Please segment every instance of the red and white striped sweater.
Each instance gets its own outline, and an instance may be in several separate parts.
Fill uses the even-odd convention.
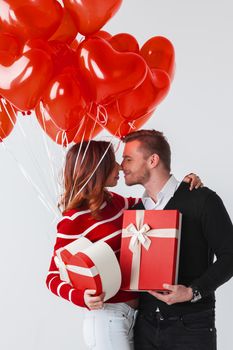
[[[109,244],[116,254],[117,258],[119,258],[123,214],[124,210],[130,208],[138,202],[138,199],[132,198],[125,198],[115,193],[111,193],[113,199],[109,202],[104,202],[101,207],[101,219],[97,220],[93,218],[89,209],[82,208],[67,211],[63,216],[57,227],[57,238],[54,248],[54,252],[58,249],[83,236],[94,242],[104,238],[105,242]],[[53,254],[50,267],[46,281],[48,288],[55,294],[81,307],[86,307],[84,300],[84,292],[75,289],[68,283],[61,280],[58,269],[54,261],[54,256]],[[123,302],[136,298],[138,294],[131,292],[120,291],[113,297],[107,301],[112,303]]]

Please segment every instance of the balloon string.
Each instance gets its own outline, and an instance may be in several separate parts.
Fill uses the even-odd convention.
[[[7,151],[16,163],[19,168],[21,172],[25,178],[32,186],[36,192],[39,199],[43,204],[46,208],[46,209],[51,211],[56,217],[57,219],[58,215],[57,211],[55,211],[53,205],[46,199],[44,194],[43,193],[40,189],[38,185],[34,182],[24,167],[18,160],[6,145],[6,144],[3,140],[2,142],[3,148]]]
[[[96,171],[100,165],[106,154],[108,150],[111,146],[111,142],[110,142],[103,155],[100,160],[96,166],[94,170],[87,180],[81,188],[77,193],[73,199],[75,199],[85,187],[89,182],[94,175]]]
[[[108,119],[108,114],[106,108],[102,105],[98,104],[100,105],[97,105],[97,121],[100,125],[105,126],[107,125]]]
[[[7,136],[4,130],[1,126],[0,124],[0,127],[1,131],[4,136],[5,139]],[[0,143],[4,141],[3,140],[0,136]]]
[[[41,176],[40,177],[41,182],[42,182],[45,189],[52,203],[54,201],[53,196],[45,180],[46,176],[47,178],[47,173],[45,173],[40,165],[37,160],[38,158],[39,160],[39,156],[36,156],[34,152],[32,151],[33,147],[30,146],[30,138],[28,137],[27,136],[22,126],[20,119],[18,119],[18,123],[20,131],[23,136],[23,144],[25,149],[29,155],[35,167],[35,168]],[[55,202],[54,205],[56,208]],[[27,139],[27,144],[26,142]],[[56,195],[56,190],[55,193]]]
[[[110,140],[109,144],[100,160],[99,161],[95,168],[87,180],[83,185],[81,188],[76,194],[73,199],[75,199],[85,187],[87,185],[94,175],[96,171],[99,167],[101,163],[109,149],[112,145],[113,138],[114,138],[116,134],[114,136],[113,134]]]
[[[80,165],[82,165],[84,160],[90,144],[94,130],[96,126],[97,120],[97,118],[96,118],[90,134],[89,137],[89,139],[85,150],[82,158],[81,161]]]
[[[7,108],[7,103],[5,99],[1,97],[0,99],[2,103],[2,105],[9,119],[13,126],[14,126],[16,122],[13,121],[9,112]],[[16,120],[17,120],[15,111],[14,110],[12,106],[11,107],[12,111],[15,116]]]
[[[76,167],[77,169],[78,160],[80,156],[80,154],[84,139],[86,131],[86,127],[85,127],[82,135],[81,142],[79,144],[79,148],[75,161],[75,163],[72,176],[74,182],[72,187],[71,191],[67,205],[71,202],[71,199],[73,195],[75,187],[77,180],[77,175],[75,178]],[[63,182],[64,184],[65,175],[64,170],[65,172],[65,168],[64,167],[63,174]],[[85,116],[82,121],[82,127],[83,125],[85,120]]]
[[[28,153],[31,158],[32,161],[39,172],[41,172],[41,168],[37,162],[36,158],[31,149],[33,149],[27,145],[26,146],[25,139],[27,138],[24,129],[23,129],[19,119],[17,117],[15,112],[13,108],[12,109],[12,113],[14,113],[15,117],[18,121],[18,123],[19,129],[23,137],[23,144],[27,153]],[[1,98],[2,104],[12,124],[14,125],[14,123],[7,108],[6,104],[6,100],[3,98]],[[52,198],[50,191],[45,182],[44,181],[44,185],[47,191],[51,198],[50,199]],[[42,182],[43,180],[43,175],[41,178]]]
[[[74,138],[73,136],[73,141],[72,139],[73,143],[75,139],[83,127],[85,122],[85,117],[84,115],[79,125],[79,127],[76,132]]]
[[[82,146],[86,132],[86,127],[85,127],[80,144],[79,150],[78,153],[76,157],[75,163],[73,171],[73,177],[74,183],[69,197],[68,204],[69,204],[73,195],[74,191],[77,181],[79,173],[79,171],[76,173],[76,170]],[[81,160],[80,165],[82,165],[85,158],[86,153],[89,147],[91,139],[97,123],[97,117],[96,115],[95,121],[93,125],[92,129],[90,133],[88,143],[85,150]],[[84,115],[82,126],[87,117],[92,117],[90,113],[88,111],[85,117]],[[90,111],[92,107],[92,105],[91,104]],[[75,173],[77,175],[75,177]],[[64,180],[64,176],[63,174],[63,178]]]
[[[43,142],[46,152],[48,159],[50,171],[49,173],[50,175],[50,179],[51,179],[54,192],[57,198],[59,194],[59,187],[57,184],[55,170],[53,164],[53,160],[52,155],[49,148],[46,136],[44,132],[42,132],[42,136]],[[39,106],[42,117],[43,128],[45,131],[46,133],[46,124],[45,122],[47,110],[43,107],[43,104],[40,100]],[[56,135],[56,139],[58,136],[59,135]]]
[[[135,130],[136,128],[135,124],[134,126],[135,120],[131,121],[133,122],[129,121],[128,124],[130,127],[129,132],[131,132],[131,130]],[[121,117],[123,115],[121,114],[118,101],[116,101],[116,107],[118,112]],[[124,122],[123,120],[118,129],[118,133],[120,138],[122,137],[121,132],[121,126]]]
[[[81,129],[82,129],[85,122],[85,116],[84,116],[81,121],[77,130],[74,136],[72,141],[74,141],[76,137],[79,133]],[[64,185],[64,181],[65,161],[66,152],[63,152],[63,158],[62,160],[63,166],[62,181],[61,181]],[[65,133],[64,131],[65,135],[65,140],[62,134],[62,142],[63,150],[65,145],[68,145],[69,141],[67,135],[66,131]],[[84,131],[81,142],[82,144],[84,137],[85,133],[85,129]],[[64,145],[64,139],[66,143]],[[76,166],[75,167],[76,169]]]

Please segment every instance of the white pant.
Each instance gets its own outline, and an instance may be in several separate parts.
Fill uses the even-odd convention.
[[[133,341],[133,328],[135,321],[137,311],[135,310],[125,303],[115,303],[117,304],[105,303],[103,309],[97,310],[85,310],[84,315],[83,330],[84,340],[88,348],[94,350],[134,350]]]

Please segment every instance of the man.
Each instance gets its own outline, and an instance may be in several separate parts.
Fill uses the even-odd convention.
[[[142,184],[146,190],[142,203],[134,209],[178,209],[182,214],[182,225],[180,255],[178,285],[168,285],[164,280],[164,286],[169,292],[163,293],[152,291],[140,293],[139,312],[135,327],[135,350],[212,350],[216,349],[215,308],[215,300],[214,291],[233,276],[233,229],[231,221],[221,200],[216,193],[205,187],[190,192],[188,184],[178,182],[170,172],[171,153],[169,144],[161,132],[150,130],[141,130],[129,134],[124,138],[125,146],[122,165],[125,176],[126,185]],[[214,254],[217,258],[214,263]]]

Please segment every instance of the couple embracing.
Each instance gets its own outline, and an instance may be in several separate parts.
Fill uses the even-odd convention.
[[[106,241],[119,257],[123,213],[125,209],[178,209],[182,214],[181,240],[178,285],[163,285],[169,292],[163,293],[152,291],[136,293],[121,290],[112,298],[103,303],[104,294],[96,296],[94,290],[77,291],[68,283],[61,280],[53,255],[46,282],[49,289],[55,294],[84,309],[83,333],[87,348],[95,350],[212,350],[216,350],[215,307],[215,290],[233,276],[233,227],[227,211],[218,195],[206,187],[201,187],[200,179],[193,174],[187,175],[181,183],[170,173],[171,153],[169,144],[161,132],[153,130],[140,130],[129,134],[124,139],[125,146],[121,166],[116,162],[113,148],[110,143],[102,141],[92,141],[72,146],[67,154],[64,172],[64,191],[60,204],[63,209],[63,216],[57,227],[57,236],[54,251],[83,236],[94,242],[107,237]],[[106,189],[117,185],[120,169],[124,172],[126,186],[141,184],[146,189],[143,198],[125,198]]]

